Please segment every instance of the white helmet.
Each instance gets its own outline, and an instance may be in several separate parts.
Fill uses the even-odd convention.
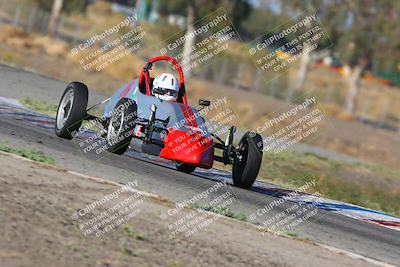
[[[166,73],[162,73],[155,78],[153,82],[153,94],[160,99],[164,101],[176,101],[176,100],[178,96],[179,88],[178,81],[172,74]],[[156,87],[158,90],[155,91]]]

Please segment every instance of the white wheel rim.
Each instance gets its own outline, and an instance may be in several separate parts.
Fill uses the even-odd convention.
[[[119,111],[121,112],[114,113],[110,120],[107,133],[107,140],[109,144],[113,144],[113,143],[120,135],[122,131],[124,118],[124,113],[123,111]],[[117,127],[114,126],[114,123],[118,123],[119,121],[119,126]]]
[[[64,126],[71,113],[74,97],[74,91],[71,89],[66,93],[62,99],[62,100],[58,109],[56,121],[56,125],[58,129],[62,129]]]

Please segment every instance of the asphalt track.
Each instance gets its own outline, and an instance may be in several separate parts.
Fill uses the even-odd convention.
[[[0,112],[0,140],[20,147],[34,145],[55,158],[57,164],[65,167],[71,170],[90,175],[98,176],[118,182],[125,183],[133,179],[138,179],[139,189],[165,197],[177,202],[188,200],[215,185],[223,173],[216,171],[195,175],[190,175],[178,172],[162,163],[156,164],[147,161],[134,154],[119,156],[108,153],[100,159],[94,157],[90,155],[83,155],[74,142],[57,138],[51,129],[47,129],[22,120],[6,116]],[[347,251],[393,265],[400,265],[400,232],[369,223],[354,219],[322,209],[316,209],[316,214],[290,230],[299,237]],[[0,65],[0,96],[17,99],[28,96],[37,100],[43,100],[57,104],[66,84],[40,75]],[[235,195],[236,201],[228,207],[233,211],[243,213],[249,216],[270,203],[284,200],[276,195],[267,194],[256,189],[244,190],[230,186],[225,186],[215,193],[210,194],[210,198],[218,196],[222,193],[228,191]],[[294,202],[285,200],[262,216],[257,216],[252,222],[257,223],[262,223],[267,219],[276,216],[285,210],[290,210]],[[90,100],[93,104],[104,97],[100,95],[92,94]],[[291,216],[287,211],[285,216]],[[252,257],[257,255],[248,255]],[[297,211],[293,210],[293,214]]]

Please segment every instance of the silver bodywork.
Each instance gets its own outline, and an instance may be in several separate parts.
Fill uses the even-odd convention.
[[[137,79],[123,86],[112,95],[105,108],[103,116],[110,117],[119,100],[122,98],[128,98],[135,101],[137,106],[138,119],[149,119],[151,112],[151,105],[154,104],[157,108],[156,115],[156,119],[164,121],[168,120],[168,122],[164,125],[166,129],[173,128],[176,130],[187,131],[201,131],[205,137],[211,137],[207,130],[207,128],[204,120],[200,115],[197,109],[175,102],[162,101],[154,96],[149,96],[141,93],[138,87],[138,81]],[[159,153],[160,147],[155,145],[142,143],[144,142],[134,138],[131,144],[135,150],[146,153],[158,155]],[[197,127],[194,127],[188,123],[185,114],[189,114],[189,109],[193,112],[192,118],[197,122]],[[154,132],[152,137],[153,139],[162,140],[162,138],[159,133]]]

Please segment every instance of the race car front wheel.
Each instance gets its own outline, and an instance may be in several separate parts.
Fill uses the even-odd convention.
[[[234,185],[245,189],[250,188],[256,179],[260,168],[262,159],[263,151],[263,144],[262,137],[258,134],[254,132],[247,132],[242,138],[239,144],[238,149],[239,154],[233,165],[232,176]]]
[[[88,90],[87,86],[81,83],[77,82],[73,82],[68,85],[63,94],[58,107],[56,119],[55,124],[55,131],[56,135],[62,138],[69,139],[69,140],[73,138],[75,133],[79,130],[83,119],[85,118],[88,101]]]
[[[127,149],[132,139],[135,125],[134,126],[137,116],[137,107],[135,101],[125,98],[121,98],[117,104],[110,118],[107,133],[107,137],[108,151],[117,154],[122,155]]]

